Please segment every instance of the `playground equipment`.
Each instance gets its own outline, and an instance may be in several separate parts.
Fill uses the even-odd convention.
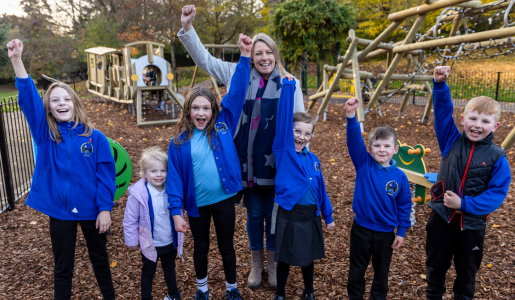
[[[423,159],[426,154],[431,152],[431,150],[419,144],[414,147],[412,147],[397,141],[399,148],[398,153],[393,156],[397,166],[405,173],[409,181],[412,194],[412,209],[410,219],[413,226],[415,223],[415,209],[416,205],[423,205],[431,199],[428,195],[428,191],[433,185],[436,178],[435,173],[427,173],[426,167]]]
[[[134,103],[136,107],[136,113],[138,126],[157,126],[177,123],[179,114],[174,112],[183,108],[184,97],[177,93],[176,87],[172,84],[173,76],[170,65],[163,57],[163,44],[146,41],[139,41],[126,44],[122,50],[104,47],[98,47],[86,49],[88,65],[88,80],[86,84],[89,92],[94,95],[122,104],[128,104],[134,110]],[[158,96],[156,100],[161,101],[171,100],[171,119],[167,119],[168,111],[167,107],[164,120],[145,121],[143,117],[143,105],[149,105],[144,100],[152,97],[151,93]],[[156,86],[148,86],[138,74],[144,73],[150,66],[156,73]],[[131,47],[145,45],[147,54],[136,59],[131,58]],[[157,55],[154,54],[154,46],[157,46]]]
[[[458,59],[472,59],[513,54],[515,44],[511,36],[515,34],[515,29],[510,22],[509,16],[515,0],[501,0],[483,5],[481,1],[459,0],[427,0],[426,4],[390,14],[387,19],[393,22],[373,41],[356,37],[354,31],[350,29],[347,41],[350,45],[345,55],[338,59],[339,63],[336,67],[324,65],[324,78],[335,72],[335,79],[353,77],[355,85],[355,95],[360,101],[357,117],[363,132],[363,124],[366,114],[376,107],[380,109],[379,104],[386,101],[396,94],[404,95],[399,114],[401,116],[408,103],[409,95],[415,91],[428,94],[428,101],[421,122],[427,123],[432,107],[432,91],[428,82],[432,80],[432,70],[435,66],[443,65]],[[380,81],[376,89],[371,92],[371,97],[365,110],[362,105],[363,97],[362,86],[372,89],[369,79],[373,74],[360,71],[358,63],[385,54],[387,55],[387,71],[376,76]],[[319,117],[327,110],[327,106],[332,95],[337,89],[337,79],[329,85],[325,80],[318,93],[310,97],[309,109],[313,107],[319,97],[324,97],[317,113]],[[438,9],[443,9],[432,27],[422,35],[418,33],[428,13]],[[414,72],[407,74],[394,74],[405,54],[415,66]],[[384,43],[385,39],[399,27],[407,32],[405,39],[395,43]],[[399,26],[409,17],[417,17],[409,30]],[[394,81],[402,81],[401,88],[388,89]],[[357,45],[365,46],[364,50],[357,52]],[[515,140],[515,132],[511,139]]]
[[[207,49],[212,48],[214,54],[214,49],[222,49],[223,52],[226,48],[227,49],[239,49],[239,45],[225,44],[204,44],[203,46]],[[210,76],[211,81],[216,92],[220,100],[222,100],[222,97],[217,83],[215,78],[212,76]],[[193,75],[190,86],[190,90],[192,89],[195,83],[196,78],[198,69],[198,65],[195,65],[195,67]],[[222,53],[222,59],[226,59],[224,53]]]

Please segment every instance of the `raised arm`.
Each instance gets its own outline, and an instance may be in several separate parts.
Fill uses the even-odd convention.
[[[34,83],[26,71],[22,61],[23,44],[18,40],[16,39],[11,41],[7,44],[8,50],[8,55],[11,60],[16,76],[16,86],[19,92],[18,97],[18,103],[28,122],[32,135],[37,146],[44,144],[49,140],[48,130],[48,126],[45,115],[46,115],[42,100]]]
[[[281,93],[277,108],[276,133],[272,148],[275,155],[275,151],[288,150],[295,151],[295,146],[293,132],[293,114],[294,98],[296,87],[295,81],[284,78],[282,81]],[[276,154],[276,166],[278,162],[278,158]]]
[[[350,157],[355,167],[356,171],[360,169],[366,161],[366,157],[369,155],[366,148],[362,135],[360,126],[356,119],[356,111],[359,105],[359,99],[353,97],[346,102],[347,130],[347,145]]]
[[[228,92],[221,102],[222,108],[220,114],[220,118],[224,119],[230,127],[231,135],[234,136],[236,129],[243,107],[249,82],[250,72],[250,52],[252,45],[252,41],[247,35],[240,34],[239,41],[240,49],[241,53],[240,60],[232,77],[231,84]]]
[[[189,54],[198,66],[216,79],[228,86],[231,80],[232,75],[236,69],[236,64],[228,62],[225,62],[212,56],[205,47],[204,47],[192,25],[192,22],[195,16],[196,12],[194,5],[185,5],[182,10],[181,20],[183,27],[177,34]]]
[[[451,70],[449,66],[439,66],[434,69],[433,88],[434,118],[435,119],[434,124],[436,134],[442,157],[445,157],[460,134],[458,129],[454,122],[453,115],[453,105],[449,87],[446,82]]]

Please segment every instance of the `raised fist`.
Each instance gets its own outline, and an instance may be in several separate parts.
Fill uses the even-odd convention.
[[[451,71],[451,68],[448,66],[437,66],[434,71],[434,81],[437,82],[445,82],[448,77]]]
[[[14,59],[21,59],[23,49],[23,45],[21,41],[17,39],[14,39],[7,44],[8,51],[8,55],[9,59],[13,60]]]

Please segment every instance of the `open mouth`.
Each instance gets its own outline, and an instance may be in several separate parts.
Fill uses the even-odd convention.
[[[270,63],[264,64],[264,63],[259,65],[264,68],[265,68],[270,66],[271,64]]]
[[[480,136],[482,133],[482,131],[476,130],[470,130],[471,134],[474,136]]]
[[[56,111],[61,114],[65,114],[65,113],[69,112],[69,109],[60,109]]]
[[[198,118],[196,119],[198,124],[200,125],[198,126],[204,126],[204,125],[206,121],[206,119],[204,118]]]

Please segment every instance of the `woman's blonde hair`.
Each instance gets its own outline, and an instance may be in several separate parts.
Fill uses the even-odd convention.
[[[287,73],[281,62],[281,57],[277,46],[274,40],[266,34],[264,33],[259,33],[253,37],[253,44],[251,50],[251,67],[254,67],[253,57],[254,55],[254,49],[257,42],[263,42],[269,47],[273,54],[275,58],[275,64],[278,71],[282,78],[284,76],[289,73]]]
[[[138,162],[139,170],[139,174],[141,177],[145,177],[146,171],[154,165],[153,163],[150,162],[156,162],[154,161],[161,162],[167,170],[168,158],[166,153],[158,146],[154,146],[143,150],[140,160]]]
[[[219,108],[215,97],[211,91],[203,87],[192,88],[186,97],[184,104],[183,112],[176,127],[176,133],[173,142],[176,147],[180,147],[192,137],[194,132],[195,126],[190,117],[191,106],[194,100],[198,97],[205,97],[211,104],[212,115],[211,119],[205,128],[205,133],[208,138],[208,143],[213,150],[217,150],[212,143],[212,133],[214,133],[215,137],[218,137],[215,127],[216,119],[218,118]],[[184,138],[180,137],[185,134]]]
[[[43,98],[43,103],[46,115],[46,119],[49,126],[49,134],[51,139],[57,143],[60,143],[62,139],[61,134],[59,131],[56,120],[52,114],[50,108],[50,94],[54,88],[61,88],[65,90],[69,95],[74,106],[74,114],[72,117],[71,121],[75,122],[75,125],[71,128],[74,129],[81,122],[85,128],[83,133],[78,135],[87,137],[91,135],[94,129],[93,125],[88,118],[82,102],[72,88],[66,84],[61,82],[56,82],[50,85]]]

